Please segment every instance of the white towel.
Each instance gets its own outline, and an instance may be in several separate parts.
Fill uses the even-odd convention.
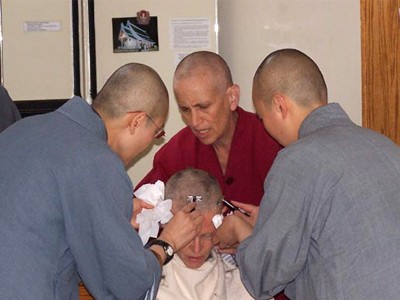
[[[172,204],[172,200],[168,199],[164,200],[164,191],[165,187],[162,181],[158,180],[155,184],[146,184],[142,186],[134,193],[136,197],[154,206],[154,208],[150,209],[144,209],[136,216],[136,221],[139,225],[139,229],[138,233],[142,240],[143,245],[146,244],[150,237],[156,238],[158,234],[159,230],[159,223],[164,224],[170,221],[173,216],[171,210]]]

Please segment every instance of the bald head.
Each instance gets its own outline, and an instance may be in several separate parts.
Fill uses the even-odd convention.
[[[145,65],[137,63],[129,63],[116,70],[107,81],[97,96],[93,101],[93,107],[106,118],[118,118],[126,112],[135,111],[140,111],[145,112],[153,118],[157,118],[161,116],[165,116],[168,110],[168,92],[166,87],[162,80],[155,70]]]
[[[215,86],[221,87],[224,91],[233,84],[231,73],[229,67],[223,58],[217,54],[212,52],[206,51],[197,51],[199,52],[194,52],[185,57],[178,65],[175,71],[174,78],[174,88],[180,80],[194,77],[194,76],[199,78],[204,77],[210,78],[214,82]]]
[[[187,203],[187,196],[196,195],[202,196],[202,200],[197,203],[196,209],[204,213],[210,212],[219,213],[221,212],[222,204],[221,200],[222,196],[221,190],[217,180],[213,176],[206,172],[198,169],[189,168],[178,172],[171,177],[166,184],[165,193],[165,199],[172,199],[173,203],[173,210],[174,212],[184,207]]]
[[[288,96],[300,106],[307,108],[322,105],[327,103],[327,88],[322,73],[314,61],[304,53],[295,49],[282,49],[274,52],[267,56],[256,71],[253,82],[253,92],[256,91],[259,99],[262,98],[268,105],[274,94],[280,93]]]

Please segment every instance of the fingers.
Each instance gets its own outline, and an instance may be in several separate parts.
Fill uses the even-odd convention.
[[[236,245],[233,247],[229,245],[226,245],[225,249],[220,246],[216,247],[217,252],[219,253],[232,254],[236,254],[237,252],[236,247],[238,246]]]
[[[212,244],[214,245],[218,245],[220,241],[220,236],[219,238],[218,232],[215,232],[212,236],[211,241],[212,239]]]
[[[148,203],[141,199],[137,198],[133,198],[133,208],[134,212],[141,212],[141,211],[143,208],[150,209],[154,207],[154,206]]]
[[[135,218],[133,217],[132,217],[130,222],[132,227],[136,230],[140,229],[139,228],[139,224],[137,223]]]
[[[135,198],[131,199],[133,200],[133,210],[131,220],[131,224],[135,230],[138,230],[139,228],[139,224],[137,224],[136,219],[137,215],[141,212],[143,208],[150,209],[154,207],[154,206],[148,203],[141,199],[135,197]]]
[[[239,211],[235,211],[234,214],[245,221],[249,223],[251,223],[251,217],[247,216],[241,212]]]
[[[251,213],[253,212],[256,206],[254,205],[241,202],[237,201],[231,201],[232,203],[238,207],[243,209],[248,212]]]
[[[248,218],[246,219],[248,219],[252,217],[252,213],[248,212],[250,213],[245,214],[242,212],[238,210],[237,210],[233,212],[235,213],[233,214],[237,214],[235,215],[242,217],[244,219]]]
[[[199,212],[194,209],[196,205],[195,203],[190,203],[181,210],[177,212],[171,220],[165,227],[161,234],[163,239],[173,245],[174,250],[177,251],[188,244],[197,235],[201,232],[203,221],[204,223],[204,218]]]
[[[222,209],[222,213],[224,216],[228,213],[229,213],[230,210],[229,209],[227,206],[223,206]]]
[[[214,245],[217,245],[216,250],[217,248],[218,252],[225,253],[233,254],[236,253],[236,247],[240,244],[230,239],[219,238],[217,237],[214,239],[213,237],[212,241]]]
[[[196,204],[195,202],[192,202],[183,207],[181,211],[186,214],[189,214],[190,217],[194,223],[195,226],[202,225],[204,218],[200,212],[195,210]],[[200,229],[201,231],[201,228]]]
[[[142,200],[140,200],[141,203],[140,203],[142,210],[143,208],[150,209],[154,208],[154,206]]]
[[[196,206],[196,203],[194,202],[190,202],[192,203],[189,203],[185,206],[182,208],[182,211],[186,213],[190,213],[194,211]]]
[[[259,210],[259,206],[244,203],[236,201],[232,201],[232,203],[233,203],[248,213],[248,215],[246,215],[240,212],[236,211],[235,210],[235,215],[239,217],[243,220],[245,221],[253,227],[255,226],[257,219]]]
[[[216,231],[213,237],[213,243],[218,244],[221,249],[229,248],[233,248],[249,236],[251,235],[253,228],[250,224],[244,221],[235,213],[235,214],[226,217],[221,225]]]
[[[214,245],[219,245],[217,246],[221,249],[229,248],[229,245],[233,244],[237,244],[236,243],[234,239],[234,233],[232,230],[231,223],[233,215],[225,217],[222,223],[214,233],[212,237],[212,241]]]

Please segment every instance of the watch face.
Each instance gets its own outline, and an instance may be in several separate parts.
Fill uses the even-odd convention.
[[[166,253],[170,256],[171,256],[175,253],[174,252],[171,246],[168,246],[166,249]]]

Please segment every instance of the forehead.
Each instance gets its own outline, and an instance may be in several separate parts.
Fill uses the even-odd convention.
[[[212,218],[218,213],[215,211],[216,212],[212,212],[202,213],[202,214],[204,218],[204,222],[202,227],[201,234],[210,233],[210,232],[214,232],[216,229],[212,221]]]
[[[174,91],[177,97],[177,100],[186,100],[184,99],[179,99],[181,95],[186,97],[192,96],[195,98],[205,98],[201,95],[209,95],[224,94],[226,90],[227,86],[223,79],[219,76],[213,75],[213,73],[207,72],[195,72],[189,76],[179,79],[174,82]]]

